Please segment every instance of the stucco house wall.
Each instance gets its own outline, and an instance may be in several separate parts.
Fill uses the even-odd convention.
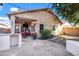
[[[44,28],[47,29],[53,30],[51,29],[53,29],[53,25],[59,26],[58,25],[62,24],[62,22],[54,15],[55,14],[50,11],[52,10],[46,9],[41,9],[43,10],[38,10],[34,11],[36,10],[22,12],[16,12],[18,13],[14,12],[16,13],[11,13],[8,15],[11,21],[14,21],[15,17],[15,16],[28,19],[36,19],[37,21],[36,32],[40,33],[39,32],[39,24],[44,24]]]

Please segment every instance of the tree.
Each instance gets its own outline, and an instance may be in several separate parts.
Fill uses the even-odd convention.
[[[73,23],[75,24],[73,25],[79,24],[79,4],[77,3],[56,3],[52,4],[52,7],[51,8],[56,10],[57,17],[58,16],[62,16],[62,18],[63,18],[69,22],[70,24]]]

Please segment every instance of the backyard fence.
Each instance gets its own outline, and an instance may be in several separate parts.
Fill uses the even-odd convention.
[[[79,27],[78,27],[72,26],[74,27],[63,27],[61,32],[61,36],[62,35],[74,36],[78,37],[79,35]]]

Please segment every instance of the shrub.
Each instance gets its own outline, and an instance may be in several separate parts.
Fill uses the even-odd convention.
[[[50,38],[51,30],[46,29],[42,29],[44,30],[41,30],[41,35],[43,39],[46,39]]]

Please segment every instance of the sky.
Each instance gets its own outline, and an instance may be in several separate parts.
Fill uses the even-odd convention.
[[[7,13],[9,13],[11,11],[21,10],[25,10],[38,9],[45,8],[49,8],[49,3],[3,3],[3,7],[1,8],[0,9],[0,23],[7,25],[9,27],[10,27],[10,23],[11,25],[9,18],[7,17]]]
[[[48,8],[49,3],[34,3],[36,4],[32,3],[3,3],[3,8],[0,9],[0,16],[4,16],[9,12],[11,8],[18,8],[23,10],[27,10],[40,8]]]
[[[50,8],[51,6],[51,4],[49,3],[3,3],[3,5],[4,6],[0,7],[0,23],[1,23],[8,26],[10,29],[11,27],[11,23],[8,17],[7,16],[8,13],[12,11],[25,10],[40,9],[43,8]],[[56,10],[53,9],[52,11],[54,14]],[[60,16],[59,18],[61,18]]]

